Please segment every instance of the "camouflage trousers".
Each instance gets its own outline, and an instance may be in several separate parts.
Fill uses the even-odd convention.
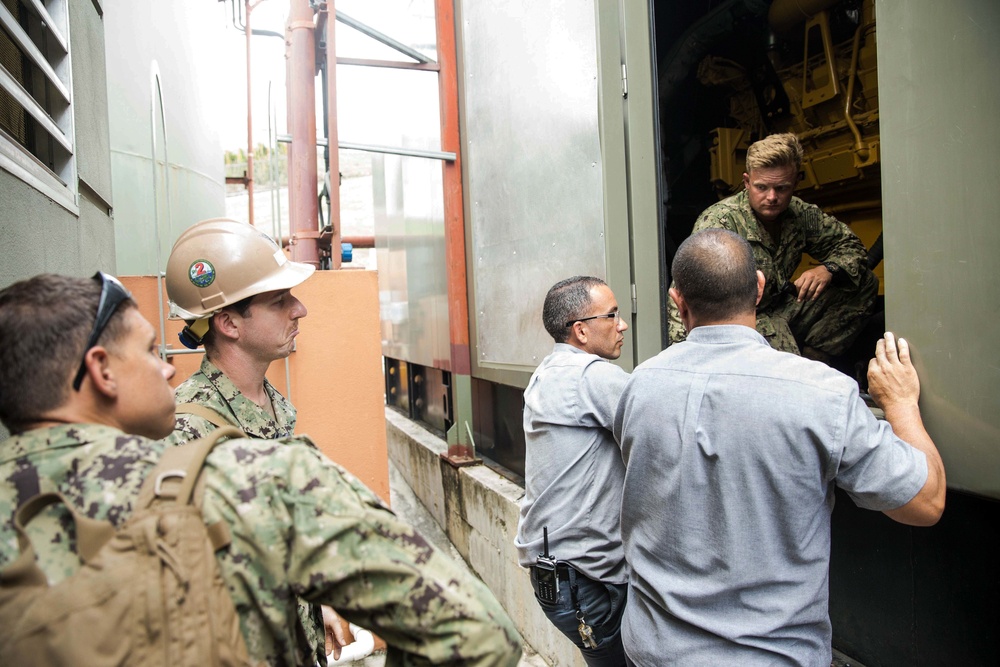
[[[849,347],[871,313],[878,293],[878,281],[872,272],[863,272],[859,287],[830,284],[816,300],[799,302],[792,297],[788,297],[762,312],[758,311],[756,328],[768,341],[774,349],[800,354],[800,347],[811,347],[834,357],[840,355]]]

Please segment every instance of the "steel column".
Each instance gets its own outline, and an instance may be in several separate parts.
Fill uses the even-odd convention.
[[[439,72],[439,86],[441,137],[441,150],[456,154],[455,160],[443,162],[443,201],[451,361],[454,425],[449,433],[448,460],[457,464],[472,461],[475,455],[471,435],[471,364],[470,357],[465,233],[459,123],[457,58],[454,8],[453,0],[435,0],[435,10]]]

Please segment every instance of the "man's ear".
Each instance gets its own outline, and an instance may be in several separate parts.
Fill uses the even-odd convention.
[[[84,364],[86,368],[86,375],[95,391],[109,398],[117,398],[117,383],[114,372],[111,367],[109,354],[103,346],[94,346],[88,350],[84,356]]]
[[[693,323],[690,310],[682,294],[674,286],[667,291],[670,297],[678,308],[678,314],[682,324],[686,332],[690,333]]]
[[[743,175],[743,184],[745,189],[748,190],[750,189],[750,177],[748,173],[744,172]]]
[[[572,324],[568,338],[568,342],[572,345],[574,340],[577,347],[586,345],[588,339],[586,326],[584,322],[577,321]]]
[[[227,338],[235,340],[238,339],[240,334],[239,325],[231,310],[225,309],[216,313],[212,317],[212,321],[216,335],[221,335]]]
[[[762,298],[766,281],[764,274],[759,270],[756,271],[757,279],[757,295],[755,305],[758,305]]]

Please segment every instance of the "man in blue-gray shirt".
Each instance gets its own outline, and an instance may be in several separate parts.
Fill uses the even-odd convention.
[[[845,490],[859,507],[880,511],[902,524],[933,525],[943,512],[946,483],[942,460],[923,426],[917,404],[919,385],[906,342],[886,332],[868,370],[869,391],[888,421],[878,422],[858,395],[857,383],[825,365],[773,349],[755,329],[755,308],[766,282],[745,239],[727,230],[706,230],[690,236],[679,248],[671,267],[675,286],[670,292],[689,336],[635,369],[621,396],[614,425],[627,466],[622,505],[622,533],[631,584],[621,632],[627,653],[634,665],[711,665],[829,667],[832,655],[828,599],[830,524],[835,485]]]
[[[618,399],[629,374],[608,361],[619,357],[628,325],[610,288],[599,278],[577,276],[559,282],[548,291],[543,308],[543,324],[556,343],[552,352],[539,364],[524,393],[523,423],[526,441],[525,490],[516,540],[520,565],[530,568],[537,601],[551,622],[578,646],[590,667],[620,667],[626,663],[619,628],[627,591],[627,574],[620,534],[620,501],[625,469],[611,430]],[[538,561],[543,552],[552,558]],[[547,529],[547,552],[543,539]]]

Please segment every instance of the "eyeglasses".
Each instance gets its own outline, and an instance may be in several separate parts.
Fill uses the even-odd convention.
[[[610,313],[591,316],[570,321],[565,324],[566,329],[570,327],[575,323],[604,318],[614,318],[616,327],[618,325],[621,319],[621,314],[618,310]]]
[[[131,299],[131,293],[115,278],[98,270],[92,278],[101,282],[102,288],[96,318],[83,352],[84,356],[73,382],[73,391],[79,391],[86,371],[85,357],[88,351],[95,346],[115,311],[122,302]]]

